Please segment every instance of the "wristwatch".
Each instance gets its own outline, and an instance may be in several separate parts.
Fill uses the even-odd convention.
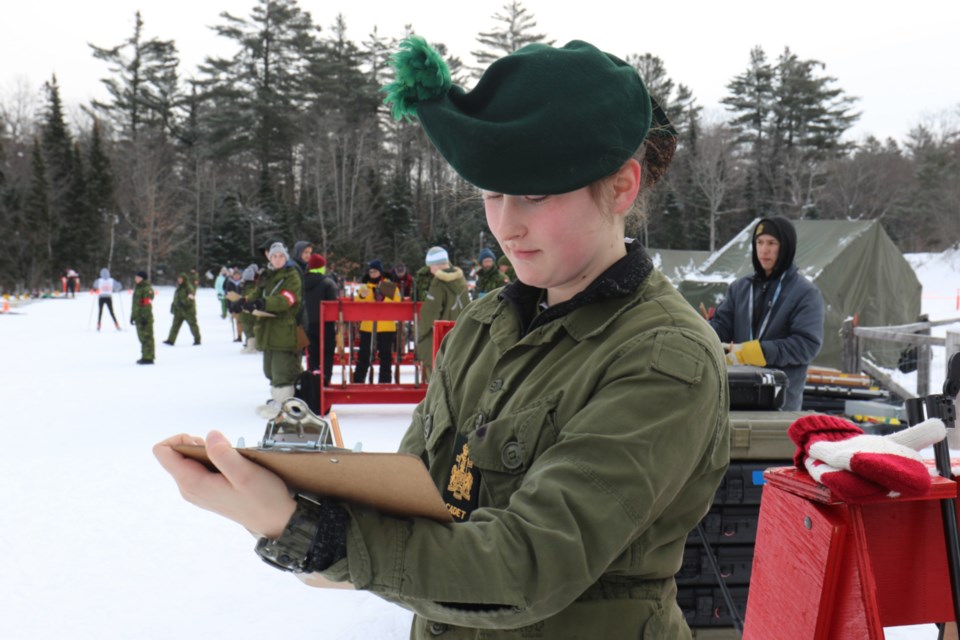
[[[305,573],[311,551],[316,541],[321,521],[321,505],[307,497],[297,494],[296,499],[297,506],[280,537],[276,539],[259,538],[255,550],[263,561],[279,569],[296,573]]]

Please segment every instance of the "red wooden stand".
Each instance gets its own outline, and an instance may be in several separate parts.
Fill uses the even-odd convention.
[[[323,415],[327,415],[334,404],[416,404],[422,400],[426,392],[426,383],[405,384],[401,383],[387,384],[354,384],[345,382],[336,386],[324,386],[320,380],[320,407]],[[321,302],[319,315],[320,333],[320,354],[324,353],[324,322],[335,321],[341,323],[341,329],[346,330],[342,323],[369,321],[387,321],[412,322],[420,304],[406,301],[400,302],[361,302],[346,300]]]
[[[920,499],[886,498],[851,505],[834,499],[828,490],[791,466],[766,470],[743,635],[744,640],[877,640],[884,638],[883,627],[950,621],[954,619],[939,499],[957,499],[957,484],[936,476],[929,494]]]

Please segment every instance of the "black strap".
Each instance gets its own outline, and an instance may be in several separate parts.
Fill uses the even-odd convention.
[[[706,552],[706,555],[713,571],[717,578],[718,583],[729,611],[733,620],[738,633],[742,634],[744,626],[744,622],[742,617],[734,602],[729,589],[722,577],[717,560],[712,548],[707,539],[706,534],[701,522],[698,522],[696,529]]]

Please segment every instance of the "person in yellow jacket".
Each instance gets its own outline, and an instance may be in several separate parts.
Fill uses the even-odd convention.
[[[371,364],[372,346],[375,333],[379,363],[378,383],[387,384],[391,382],[392,353],[394,347],[397,328],[395,321],[377,321],[369,320],[361,322],[359,329],[360,333],[360,345],[357,364],[353,376],[353,383],[364,383]],[[368,264],[368,272],[354,296],[355,300],[365,302],[401,302],[399,289],[395,283],[385,277],[381,261],[375,259]]]

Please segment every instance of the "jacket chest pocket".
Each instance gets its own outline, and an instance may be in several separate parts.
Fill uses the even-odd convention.
[[[510,410],[508,414],[487,420],[481,414],[477,416],[476,427],[467,438],[472,463],[479,469],[480,477],[479,507],[506,508],[511,496],[520,486],[525,475],[544,452],[556,442],[559,429],[556,420],[556,409],[562,393],[557,393],[520,408]]]

